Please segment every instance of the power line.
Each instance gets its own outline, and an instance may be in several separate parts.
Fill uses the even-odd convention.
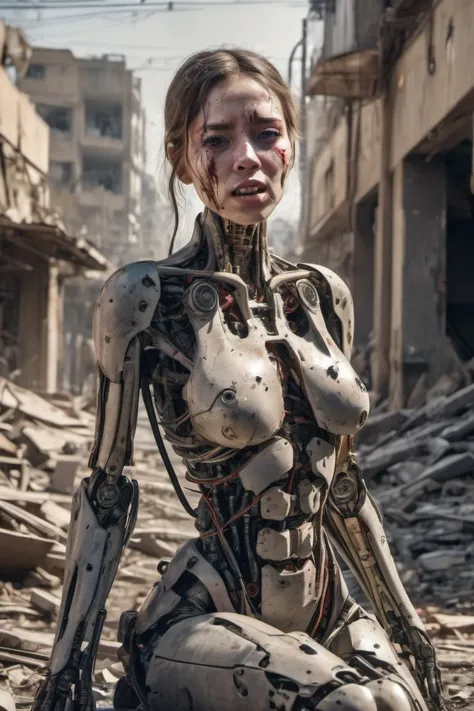
[[[184,10],[190,7],[229,7],[267,5],[284,5],[288,7],[306,7],[306,0],[274,0],[217,0],[214,2],[207,0],[187,0],[180,2],[158,2],[154,1],[138,4],[132,4],[128,2],[119,3],[115,2],[106,3],[102,2],[98,3],[98,0],[82,0],[79,2],[69,1],[63,3],[63,9],[85,9],[98,8],[104,11],[110,8],[118,8],[136,11],[147,11],[151,8],[162,8],[166,11]],[[57,3],[43,3],[39,4],[0,4],[0,10],[58,10]]]
[[[48,26],[59,24],[69,23],[72,19],[78,21],[92,19],[114,17],[114,20],[118,16],[131,15],[135,14],[128,9],[114,10],[100,12],[82,13],[70,15],[60,15],[56,17],[52,17],[33,19],[27,19],[22,21],[22,25],[25,27],[34,27],[39,22],[44,23],[48,23]],[[163,10],[155,10],[148,14],[154,14]],[[0,6],[0,11],[4,8]]]

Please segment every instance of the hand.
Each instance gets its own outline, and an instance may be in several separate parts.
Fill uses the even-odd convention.
[[[428,696],[434,703],[436,708],[440,711],[446,711],[443,696],[440,671],[436,659],[436,652],[431,642],[424,631],[417,628],[411,628],[409,634],[410,640],[410,648],[415,658],[416,668],[422,685],[428,689]],[[423,692],[426,689],[422,688]]]
[[[63,674],[52,678],[49,672],[47,676],[38,686],[34,701],[32,705],[31,711],[64,711],[71,697],[71,681]]]
[[[42,681],[38,687],[31,711],[70,711],[72,708],[75,711],[96,711],[95,702],[93,697],[91,684],[86,681],[82,682],[77,679],[75,673],[70,670],[66,670],[57,675],[52,676],[48,673],[47,677]],[[74,683],[74,695],[71,687]]]

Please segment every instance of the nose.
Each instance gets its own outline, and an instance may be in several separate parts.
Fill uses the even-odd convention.
[[[261,163],[250,141],[248,140],[244,140],[239,145],[236,151],[235,162],[234,169],[239,172],[253,170],[257,170],[261,167]]]

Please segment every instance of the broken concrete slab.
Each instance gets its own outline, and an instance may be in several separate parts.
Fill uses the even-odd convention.
[[[21,387],[11,381],[4,378],[0,378],[0,405],[6,408],[11,408],[36,419],[53,425],[59,428],[77,425],[80,420],[66,415],[63,410],[53,405],[43,398],[31,391]]]
[[[67,540],[67,535],[62,529],[27,511],[23,508],[12,503],[0,500],[0,511],[9,518],[22,523],[39,535],[49,537],[53,540]]]
[[[356,446],[371,444],[375,442],[381,437],[395,431],[399,430],[408,419],[410,412],[401,410],[395,411],[393,410],[388,412],[377,414],[370,418],[367,423],[356,436]]]
[[[460,440],[474,432],[474,413],[469,412],[467,416],[458,421],[447,426],[440,434],[441,437],[451,442]]]
[[[38,610],[49,615],[57,615],[59,611],[61,601],[59,597],[46,590],[38,588],[34,588],[31,590],[30,599],[31,605]]]
[[[417,558],[417,562],[423,568],[428,571],[445,571],[457,565],[463,565],[466,561],[466,556],[462,551],[452,550],[435,550],[421,555]]]
[[[0,689],[0,711],[16,711],[16,707],[14,699],[11,693],[5,689]]]
[[[82,459],[80,456],[72,455],[57,455],[56,465],[53,473],[51,477],[50,486],[51,491],[66,494],[73,494],[75,489],[75,479]]]
[[[129,543],[129,547],[133,549],[138,550],[145,554],[158,558],[165,556],[173,557],[177,549],[177,546],[168,543],[158,538],[152,533],[145,531],[141,532],[135,531]]]
[[[67,510],[53,501],[47,500],[42,503],[40,507],[40,511],[43,518],[47,521],[63,529],[68,529],[70,522],[70,511]]]
[[[370,478],[383,471],[394,464],[411,458],[421,456],[426,453],[426,446],[423,441],[410,439],[405,437],[396,441],[378,448],[362,458],[361,463],[365,477]]]
[[[406,485],[403,489],[405,494],[413,493],[414,490],[422,490],[424,481],[432,481],[440,484],[447,481],[474,471],[474,455],[469,452],[456,454],[445,457],[431,466],[426,468],[422,474],[411,484]]]
[[[428,415],[429,419],[439,419],[443,417],[451,417],[456,415],[469,408],[474,407],[474,384],[472,384],[456,392],[448,397],[441,398],[437,401],[433,402]]]
[[[49,551],[50,551],[54,544],[53,540],[36,536],[31,534],[25,534],[0,528],[0,571],[4,574],[10,571],[26,571],[43,564]]]
[[[28,653],[35,652],[43,652],[47,653],[52,647],[54,639],[54,634],[49,632],[36,632],[15,627],[10,629],[0,629],[0,647],[7,648],[13,651],[20,650]]]

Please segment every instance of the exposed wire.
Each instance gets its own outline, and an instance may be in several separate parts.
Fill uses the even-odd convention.
[[[141,378],[141,389],[143,401],[146,409],[154,437],[164,464],[179,500],[186,512],[193,517],[197,519],[197,513],[188,501],[183,491],[164,444],[160,431],[150,389],[150,383],[146,377]]]

